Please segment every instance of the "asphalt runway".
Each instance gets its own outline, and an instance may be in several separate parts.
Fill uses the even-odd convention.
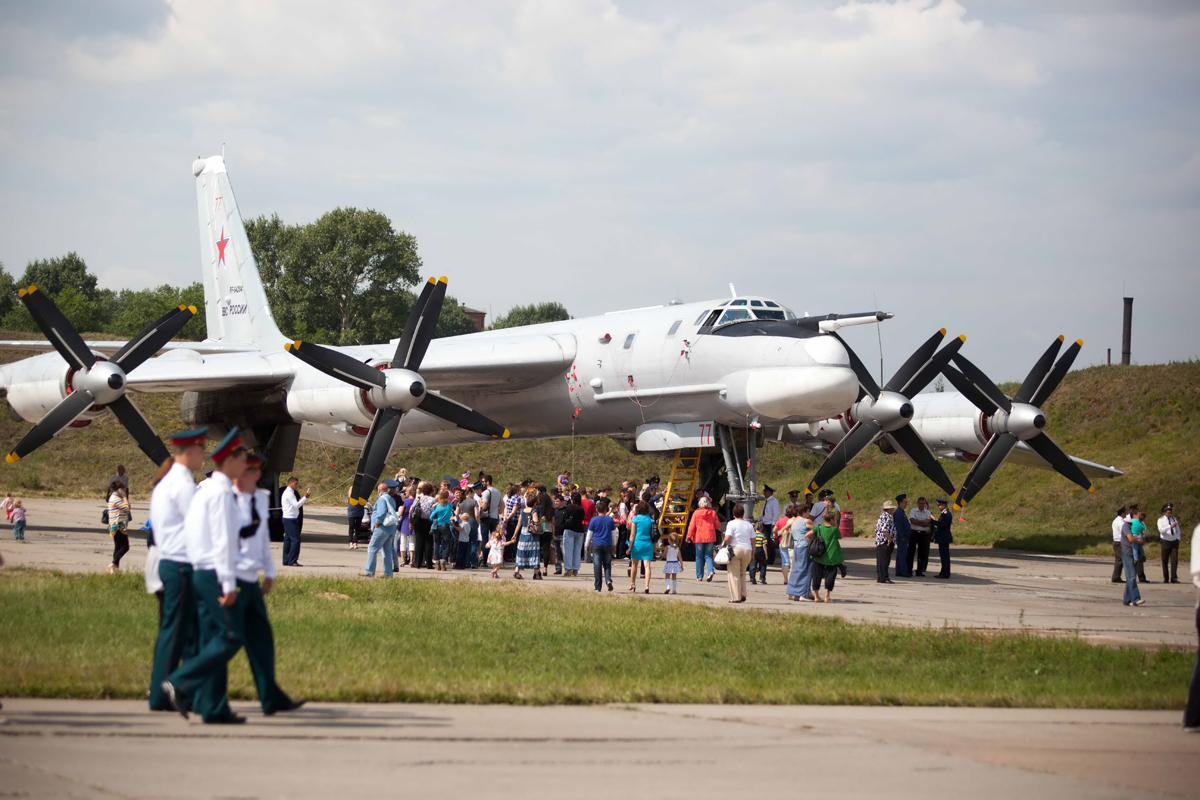
[[[207,726],[171,713],[152,713],[136,701],[6,700],[0,732],[0,796],[50,798],[343,798],[405,796],[520,798],[711,797],[955,798],[953,799],[1196,797],[1200,791],[1200,736],[1183,733],[1175,712],[923,708],[712,706],[534,707],[314,704],[287,715],[263,717],[251,703],[234,703],[250,720],[243,726]]]
[[[879,585],[874,579],[874,541],[862,537],[843,541],[850,577],[838,581],[832,605],[788,602],[780,569],[771,566],[767,586],[749,586],[749,601],[737,608],[771,609],[788,613],[838,615],[855,621],[986,630],[1025,630],[1044,635],[1078,636],[1092,642],[1122,646],[1167,646],[1189,649],[1197,647],[1194,614],[1196,591],[1190,583],[1141,585],[1145,606],[1134,608],[1121,605],[1122,585],[1111,584],[1111,558],[1049,555],[963,546],[953,547],[953,579],[897,579],[894,585]],[[99,522],[101,501],[33,499],[28,501],[29,525],[25,544],[0,540],[0,550],[10,564],[74,571],[102,572],[111,558],[111,540]],[[280,568],[280,575],[361,575],[366,559],[365,543],[356,551],[348,550],[344,507],[317,507],[307,511],[299,568]],[[663,602],[698,602],[724,606],[729,596],[723,571],[710,583],[696,583],[692,563],[685,563],[678,596],[662,596],[661,563],[656,563],[651,590]],[[492,581],[488,570],[443,573],[400,568],[399,579]],[[591,565],[585,563],[579,579],[556,577],[530,584],[541,590],[592,590]],[[144,533],[132,532],[130,552],[122,568],[141,572],[144,562]],[[614,563],[615,594],[628,594],[627,562]],[[134,502],[134,526],[147,519],[147,502]],[[1147,577],[1158,575],[1158,563],[1147,564]],[[280,543],[273,546],[279,564]],[[511,581],[511,567],[501,575]]]

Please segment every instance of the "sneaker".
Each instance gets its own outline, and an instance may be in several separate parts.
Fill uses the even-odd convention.
[[[1144,604],[1146,602],[1142,599],[1137,599],[1139,600],[1134,601],[1133,605],[1136,606],[1140,606]]]
[[[165,680],[161,685],[162,690],[169,705],[179,713],[187,720],[189,716],[188,711],[183,701],[183,698],[178,695],[176,687],[169,680]]]

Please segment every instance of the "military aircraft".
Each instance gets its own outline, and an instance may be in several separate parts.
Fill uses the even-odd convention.
[[[162,462],[168,450],[128,398],[126,392],[182,392],[181,416],[190,425],[210,424],[212,436],[235,424],[265,457],[270,474],[290,471],[300,438],[361,450],[351,498],[366,504],[391,450],[497,439],[609,435],[638,451],[680,451],[691,447],[725,466],[730,499],[752,504],[757,499],[756,450],[768,436],[830,454],[811,486],[820,487],[872,442],[910,457],[937,486],[954,490],[937,457],[976,461],[959,500],[968,501],[1005,459],[1056,469],[1078,483],[1121,472],[1067,456],[1042,432],[1047,420],[1038,407],[1064,376],[1078,344],[1052,368],[1044,357],[1011,402],[960,352],[965,336],[944,342],[944,329],[931,336],[882,388],[836,331],[848,326],[881,323],[893,315],[881,311],[800,317],[777,299],[754,295],[626,310],[593,317],[436,339],[432,335],[446,294],[446,278],[426,282],[403,331],[389,343],[335,348],[289,338],[276,327],[222,156],[194,161],[208,338],[201,342],[170,341],[196,310],[180,305],[129,342],[84,341],[44,293],[31,286],[19,293],[48,342],[1,342],[0,346],[51,351],[0,367],[0,387],[14,413],[35,425],[7,456],[11,464],[63,431],[81,427],[110,410],[153,461]],[[921,393],[939,372],[948,376],[960,393]]]

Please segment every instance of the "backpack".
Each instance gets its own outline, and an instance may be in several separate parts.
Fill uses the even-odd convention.
[[[808,548],[808,556],[810,560],[819,559],[825,555],[827,548],[826,543],[820,532],[814,529],[814,537]]]

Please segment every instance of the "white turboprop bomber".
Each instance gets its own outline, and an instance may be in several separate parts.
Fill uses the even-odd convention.
[[[60,433],[111,409],[150,458],[160,462],[168,452],[124,393],[183,392],[182,415],[188,423],[213,425],[212,434],[236,423],[267,458],[270,472],[289,471],[300,438],[362,450],[352,495],[365,503],[392,449],[503,439],[609,435],[642,452],[712,447],[728,468],[729,498],[753,503],[755,446],[766,437],[830,454],[809,487],[815,492],[871,442],[907,455],[948,494],[954,489],[936,457],[975,462],[957,502],[968,502],[1007,457],[1023,465],[1055,469],[1090,490],[1089,478],[1121,475],[1118,470],[1067,456],[1043,432],[1047,421],[1040,408],[1071,365],[1080,342],[1054,364],[1063,337],[1054,342],[1011,401],[958,351],[966,337],[955,338],[939,350],[946,331],[935,333],[882,388],[836,332],[839,328],[888,320],[887,312],[800,317],[774,298],[746,296],[620,311],[600,316],[437,339],[431,338],[446,290],[446,278],[427,282],[400,337],[385,344],[334,348],[286,338],[274,322],[222,158],[218,156],[195,161],[207,332],[204,342],[170,342],[196,310],[181,306],[127,342],[84,342],[44,293],[31,286],[20,294],[49,341],[0,343],[3,347],[55,350],[0,367],[0,382],[11,409],[35,426],[7,457],[13,462]],[[920,393],[939,372],[946,375],[959,392]]]

